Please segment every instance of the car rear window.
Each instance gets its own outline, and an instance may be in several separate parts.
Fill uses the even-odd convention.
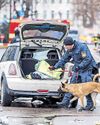
[[[60,41],[66,33],[67,31],[67,29],[65,25],[60,26],[62,25],[55,25],[47,23],[43,23],[45,24],[25,24],[27,25],[23,26],[22,31],[22,36],[23,40],[28,39],[36,38],[47,39],[59,40]]]

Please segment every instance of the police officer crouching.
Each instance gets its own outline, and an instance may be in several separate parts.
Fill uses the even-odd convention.
[[[53,66],[50,66],[49,69],[52,70],[59,68],[63,68],[66,63],[70,61],[70,59],[72,59],[74,64],[73,69],[72,68],[73,72],[74,72],[70,81],[70,85],[72,83],[76,84],[74,83],[82,83],[92,81],[92,73],[93,67],[96,67],[96,63],[94,59],[91,54],[91,53],[86,44],[75,41],[70,37],[66,37],[66,40],[65,38],[63,45],[64,43],[65,52],[61,59]],[[70,93],[65,93],[65,94],[61,102],[57,102],[57,105],[60,107],[68,107],[69,105],[70,99],[74,96]],[[92,110],[94,108],[93,103],[91,96],[91,94],[90,94],[86,96],[87,101],[87,105],[86,106],[84,109],[85,110]],[[75,107],[77,104],[77,102],[72,102],[75,104],[73,105],[72,103],[72,107]],[[78,72],[78,76],[77,78],[77,74]]]

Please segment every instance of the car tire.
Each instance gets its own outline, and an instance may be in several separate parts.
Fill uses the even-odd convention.
[[[10,106],[12,101],[12,97],[8,94],[6,84],[2,83],[1,90],[1,105],[4,106]]]

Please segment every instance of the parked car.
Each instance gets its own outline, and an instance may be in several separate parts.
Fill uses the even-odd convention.
[[[0,76],[1,96],[1,104],[4,106],[10,106],[13,100],[20,97],[32,97],[33,100],[38,99],[44,99],[42,98],[51,99],[57,97],[58,99],[62,99],[57,90],[62,80],[69,75],[69,72],[61,73],[63,72],[60,73],[59,78],[53,77],[48,77],[46,76],[47,75],[42,73],[42,77],[39,71],[37,73],[36,71],[37,63],[38,65],[41,61],[45,61],[48,65],[53,65],[61,58],[62,54],[61,52],[62,48],[62,42],[68,31],[68,26],[62,23],[42,21],[35,21],[33,22],[21,24],[18,28],[19,28],[19,32],[20,42],[9,45],[2,57],[0,63]],[[71,70],[72,64],[66,66],[67,70]],[[31,74],[31,78],[29,77]]]

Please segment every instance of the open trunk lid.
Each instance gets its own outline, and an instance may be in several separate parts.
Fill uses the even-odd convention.
[[[22,41],[29,43],[27,42],[31,42],[30,41],[34,43],[41,44],[42,46],[47,44],[52,45],[57,45],[62,43],[62,41],[66,35],[68,31],[68,26],[66,24],[54,22],[48,21],[35,21],[31,23],[26,23],[21,25],[20,32],[21,41],[24,42]]]

